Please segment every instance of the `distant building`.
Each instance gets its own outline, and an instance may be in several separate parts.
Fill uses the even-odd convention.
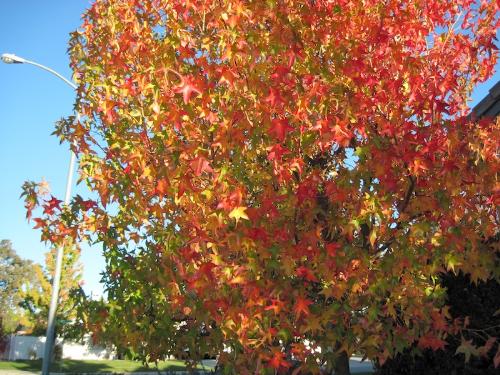
[[[490,89],[488,95],[485,96],[472,110],[473,115],[477,118],[489,117],[494,118],[500,115],[500,80]]]

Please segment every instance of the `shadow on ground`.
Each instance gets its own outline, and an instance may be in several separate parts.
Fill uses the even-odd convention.
[[[148,367],[139,362],[124,360],[97,360],[93,361],[69,360],[68,359],[57,362],[51,364],[50,371],[55,372],[86,373],[118,373],[129,372],[152,371],[157,371],[156,367],[152,364]],[[42,364],[42,360],[21,360],[17,361],[9,362],[0,361],[0,371],[5,370],[12,370],[36,372],[41,370]],[[187,369],[182,361],[168,361],[158,363],[158,370],[163,371],[180,371]]]

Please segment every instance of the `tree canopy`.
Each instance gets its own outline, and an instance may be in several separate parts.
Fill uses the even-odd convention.
[[[248,374],[281,371],[318,371],[320,366],[346,374],[345,360],[353,351],[382,361],[416,342],[420,348],[442,349],[447,333],[459,332],[464,323],[450,318],[437,277],[444,270],[464,271],[474,281],[498,277],[497,245],[484,241],[498,232],[500,191],[498,146],[500,137],[498,122],[468,118],[467,101],[472,88],[492,75],[497,51],[494,42],[499,20],[498,1],[291,0],[97,0],[84,15],[82,27],[71,35],[69,51],[78,87],[76,108],[82,117],[59,122],[54,133],[73,147],[80,160],[80,177],[95,194],[95,200],[77,196],[67,208],[57,198],[40,196],[36,182],[24,185],[28,215],[39,205],[44,211],[35,219],[44,239],[56,244],[68,237],[103,244],[107,262],[106,285],[110,303],[92,323],[97,332],[114,332],[115,340],[149,361],[189,350],[190,359],[198,360],[207,352],[217,352],[228,373]]]
[[[15,332],[18,327],[23,326],[28,326],[29,323],[23,311],[19,305],[22,299],[23,288],[27,286],[32,279],[33,269],[34,265],[31,261],[25,260],[18,256],[12,247],[12,243],[7,240],[0,240],[0,247],[0,319],[1,333],[8,334]]]
[[[42,336],[46,333],[48,312],[52,290],[52,280],[54,269],[56,252],[54,248],[45,255],[45,267],[31,261],[19,257],[8,240],[1,240],[0,245],[0,323],[4,334],[14,333],[19,330]],[[75,305],[77,299],[75,293],[80,287],[82,266],[79,260],[80,252],[79,248],[69,243],[65,246],[64,253],[60,292],[56,323],[56,330],[58,335],[75,337],[81,335],[81,331],[75,323],[76,314]]]
[[[56,335],[64,337],[76,337],[81,336],[81,331],[76,323],[76,312],[75,305],[77,300],[75,293],[79,292],[82,275],[82,265],[80,261],[80,249],[69,241],[64,247],[63,262],[61,274],[59,297],[56,316]],[[45,267],[35,264],[32,270],[32,283],[28,284],[24,291],[21,293],[22,299],[21,305],[25,310],[31,326],[31,334],[42,336],[46,334],[48,313],[51,299],[53,277],[55,273],[56,249],[54,248],[45,254]]]

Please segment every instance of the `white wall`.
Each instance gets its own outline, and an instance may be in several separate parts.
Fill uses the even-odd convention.
[[[86,344],[76,343],[67,341],[63,343],[63,358],[81,360],[79,359],[92,360],[110,359],[114,358],[114,353],[106,348],[99,346],[95,346],[90,343],[90,340],[87,340]]]
[[[43,357],[43,351],[45,341],[45,337],[26,336],[16,335],[11,335],[8,356],[8,360],[28,359],[32,359],[39,358]]]
[[[4,358],[8,360],[31,359],[42,358],[45,341],[45,337],[41,337],[18,335],[10,335],[10,343],[7,347],[8,352],[3,355]],[[114,358],[114,352],[103,347],[92,345],[89,339],[85,339],[84,343],[79,343],[67,341],[63,341],[60,339],[56,339],[57,344],[62,345],[62,357],[68,359],[87,359],[91,360],[110,359]]]

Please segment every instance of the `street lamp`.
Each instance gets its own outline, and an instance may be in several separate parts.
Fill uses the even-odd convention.
[[[14,54],[5,53],[1,55],[1,59],[4,63],[9,64],[28,64],[33,65],[49,72],[56,76],[62,80],[67,84],[74,89],[78,88],[74,83],[67,79],[63,76],[50,68],[35,62],[25,59]]]
[[[52,284],[52,292],[48,318],[48,322],[42,368],[42,375],[48,375],[54,339],[55,323],[55,317],[57,308],[59,293],[64,247],[62,245],[57,248],[56,265],[55,272]],[[55,71],[43,65],[37,63],[9,53],[5,53],[1,55],[1,59],[4,63],[11,64],[28,64],[33,65],[49,72],[61,79],[73,89],[78,88],[75,84]],[[68,205],[71,197],[72,180],[76,158],[75,154],[71,149],[71,154],[66,183],[66,187],[64,205]],[[77,119],[79,118],[79,114],[77,112]]]

